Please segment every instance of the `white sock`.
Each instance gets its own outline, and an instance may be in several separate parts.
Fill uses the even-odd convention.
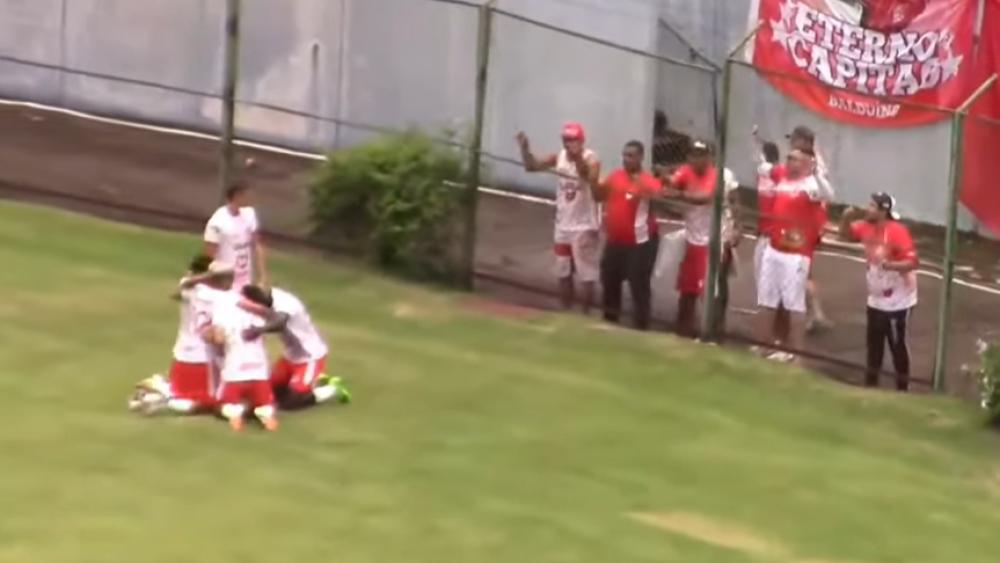
[[[243,405],[237,404],[225,404],[221,407],[220,411],[223,416],[228,419],[241,418],[244,414],[245,410]]]
[[[176,413],[183,414],[189,414],[193,412],[197,406],[194,401],[187,399],[168,399],[167,405],[170,410]]]
[[[265,405],[267,406],[256,407],[253,412],[256,417],[261,420],[266,419],[273,418],[275,415],[275,408],[270,405]]]
[[[337,394],[337,388],[332,385],[324,385],[314,388],[313,393],[315,399],[318,404],[332,399]]]

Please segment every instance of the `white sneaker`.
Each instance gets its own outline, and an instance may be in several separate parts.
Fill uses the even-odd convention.
[[[796,355],[786,352],[781,351],[777,351],[766,357],[768,360],[773,361],[780,363],[790,363],[796,360]]]

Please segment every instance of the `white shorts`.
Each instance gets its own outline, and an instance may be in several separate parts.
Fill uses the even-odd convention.
[[[557,230],[555,234],[554,252],[556,257],[555,268],[555,275],[561,279],[575,275],[580,282],[596,282],[599,277],[600,249],[600,239],[598,231],[594,230],[582,231],[567,231]]]
[[[769,237],[762,235],[758,235],[758,236],[754,252],[754,277],[755,281],[759,286],[760,280],[762,263],[765,250],[770,246],[770,242]]]
[[[803,255],[784,252],[776,250],[768,244],[763,251],[758,282],[758,306],[773,309],[781,307],[793,313],[806,313],[806,288],[809,275],[811,258]]]

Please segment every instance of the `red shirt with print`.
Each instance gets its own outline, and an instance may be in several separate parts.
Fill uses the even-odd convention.
[[[785,179],[777,186],[773,209],[773,219],[770,235],[772,247],[783,252],[812,256],[819,238],[816,217],[816,205],[820,200],[818,181],[812,175],[794,180]]]
[[[917,304],[917,286],[915,272],[904,273],[886,270],[881,266],[886,262],[908,262],[916,266],[919,260],[916,247],[909,231],[905,225],[896,221],[888,221],[878,224],[867,221],[856,221],[850,225],[851,235],[864,245],[868,262],[867,284],[869,292],[868,306],[885,311],[898,311],[911,308]]]
[[[769,236],[771,231],[774,220],[774,204],[776,193],[776,188],[784,179],[786,175],[786,169],[784,164],[775,164],[766,171],[766,176],[759,176],[758,181],[757,204],[758,202],[758,233],[763,236]]]
[[[659,233],[655,217],[650,211],[650,198],[659,194],[662,189],[662,182],[651,174],[642,170],[633,178],[624,168],[618,168],[604,181],[608,191],[605,203],[605,223],[608,242],[617,245],[635,245],[644,243]]]

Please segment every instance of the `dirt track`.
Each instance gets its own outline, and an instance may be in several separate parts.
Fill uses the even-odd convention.
[[[0,137],[0,196],[49,204],[115,219],[168,228],[197,229],[220,201],[217,185],[217,142],[114,125],[15,106],[0,106],[0,124],[5,134]],[[552,307],[552,300],[538,292],[552,287],[550,252],[552,209],[545,205],[484,194],[481,207],[477,270],[481,271],[480,290],[498,298],[526,305]],[[808,350],[859,365],[864,361],[864,265],[840,256],[820,256],[814,270],[824,290],[827,310],[837,325],[835,329],[808,339]],[[263,222],[269,230],[294,238],[304,234],[308,222],[306,180],[315,161],[255,150],[240,149],[241,158],[252,157],[257,165],[247,174],[253,184]],[[972,391],[971,383],[959,376],[959,365],[975,362],[974,343],[979,335],[991,333],[1000,313],[1000,296],[956,285],[955,316],[949,378],[951,390],[965,395]],[[925,275],[920,278],[921,304],[913,318],[911,331],[915,378],[929,380],[933,364],[933,347],[940,281]],[[749,336],[753,302],[752,261],[753,241],[749,240],[739,249],[741,276],[734,280],[730,329]],[[656,317],[669,320],[673,315],[673,298],[669,280],[656,280]],[[856,371],[822,362],[815,366],[844,379],[858,381],[861,375]],[[516,289],[508,283],[496,283],[495,277],[529,289]]]

